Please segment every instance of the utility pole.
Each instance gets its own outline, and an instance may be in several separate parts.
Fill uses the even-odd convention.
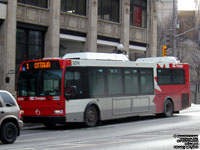
[[[173,0],[173,39],[172,52],[172,56],[176,56],[176,33],[177,19],[177,14],[176,9],[177,11],[176,6],[176,0]]]

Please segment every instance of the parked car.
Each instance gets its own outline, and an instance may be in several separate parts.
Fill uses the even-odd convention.
[[[0,140],[5,144],[9,144],[14,143],[18,135],[19,136],[20,134],[20,130],[23,126],[23,121],[19,118],[21,118],[22,111],[20,109],[15,99],[8,91],[0,90]]]

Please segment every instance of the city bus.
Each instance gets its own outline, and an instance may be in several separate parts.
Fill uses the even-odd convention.
[[[125,55],[121,54],[88,53],[79,53],[67,54],[62,58],[47,58],[36,60],[31,60],[22,62],[19,72],[17,87],[17,101],[24,113],[23,118],[24,123],[43,123],[46,127],[51,127],[57,124],[63,124],[73,122],[81,122],[90,127],[96,126],[102,121],[150,114],[161,115],[169,117],[178,112],[191,106],[190,94],[189,65],[181,62],[172,57],[146,58],[141,58],[136,61],[129,61]]]

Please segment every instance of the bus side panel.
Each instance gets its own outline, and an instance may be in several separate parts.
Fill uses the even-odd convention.
[[[112,98],[100,98],[98,99],[88,99],[72,100],[66,101],[66,116],[67,122],[84,122],[84,113],[86,109],[86,107],[90,104],[94,104],[99,108],[100,112],[101,120],[105,120],[113,118],[112,117]]]
[[[122,118],[146,114],[150,114],[155,113],[156,109],[156,107],[153,101],[155,96],[153,95],[145,95],[147,96],[143,96],[123,97],[116,97],[106,98],[90,99],[74,100],[66,101],[66,116],[67,122],[84,122],[84,114],[85,110],[89,103],[90,104],[94,104],[98,107],[99,107],[101,120],[106,120]]]
[[[169,86],[160,86],[161,91],[156,90],[156,96],[154,100],[154,101],[156,105],[156,113],[162,113],[164,112],[163,107],[164,109],[164,103],[166,99],[171,99],[173,101],[174,107],[174,111],[178,111],[186,108],[191,106],[190,94],[189,87],[181,85],[171,85]]]
[[[66,103],[65,106],[66,118],[66,122],[83,122],[84,120],[84,113],[85,109],[87,106],[87,104],[92,100],[88,99],[79,99],[81,100],[75,99],[77,100],[71,100],[64,102]]]
[[[152,101],[154,96],[150,96],[148,95],[146,96],[138,96],[123,98],[113,98],[113,116],[122,115],[130,115],[132,116],[145,113],[154,113],[155,111],[155,105]]]
[[[158,85],[157,78],[156,67],[154,71],[155,73],[155,91],[156,95],[154,101],[154,102],[156,105],[156,113],[163,113],[164,111],[164,103],[166,99],[170,99],[173,101],[174,107],[174,111],[177,111],[182,110],[191,106],[190,84],[189,73],[189,65],[187,64],[174,64],[176,65],[171,64],[170,63],[169,68],[173,69],[174,68],[181,69],[182,67],[185,71],[185,84],[175,85]],[[166,65],[165,67],[162,68],[166,68]]]

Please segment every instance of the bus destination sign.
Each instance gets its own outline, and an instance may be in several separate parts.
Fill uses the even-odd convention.
[[[46,69],[59,69],[60,67],[59,62],[55,61],[37,61],[35,62],[28,62],[23,64],[23,71],[29,70],[33,70]]]

